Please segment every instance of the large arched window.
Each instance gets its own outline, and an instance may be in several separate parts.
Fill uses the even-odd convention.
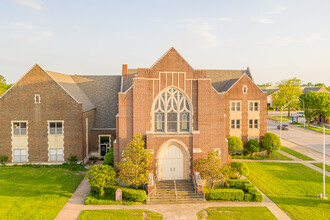
[[[162,93],[157,99],[154,105],[154,132],[189,132],[190,128],[191,108],[188,101],[186,97],[183,93],[178,90],[174,88],[170,88]]]

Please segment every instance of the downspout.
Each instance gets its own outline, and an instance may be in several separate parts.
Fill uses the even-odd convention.
[[[85,157],[84,144],[84,140],[85,142],[86,138],[84,138],[84,114],[82,111],[82,140],[83,138],[82,143],[82,160],[83,162],[85,158],[84,155]]]

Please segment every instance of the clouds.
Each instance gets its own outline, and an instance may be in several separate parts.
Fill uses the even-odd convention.
[[[321,38],[321,34],[319,33],[314,33],[304,36],[283,36],[271,38],[267,40],[266,39],[266,43],[274,44],[282,46],[287,46],[297,44],[302,44],[309,43],[320,40]]]
[[[275,7],[269,11],[266,12],[266,16],[256,17],[251,18],[259,23],[264,24],[273,24],[275,23],[274,18],[274,16],[279,14],[286,10],[287,10],[287,8],[283,6],[277,6]]]
[[[216,18],[214,19],[182,19],[181,22],[182,23],[181,27],[188,31],[189,39],[190,40],[196,42],[204,48],[211,48],[216,46],[219,44],[219,40],[216,34],[216,30],[219,22],[223,22],[232,21],[232,19],[230,18]]]
[[[283,6],[277,6],[271,10],[266,13],[272,15],[273,15],[282,13],[283,11],[287,10],[287,8]]]
[[[273,24],[274,22],[274,20],[268,18],[258,17],[259,18],[254,18],[252,19],[262,24]]]
[[[11,0],[14,2],[18,4],[29,8],[35,10],[41,10],[44,8],[42,7],[43,1],[41,0]]]

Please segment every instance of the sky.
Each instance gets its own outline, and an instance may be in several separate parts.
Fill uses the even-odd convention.
[[[155,0],[123,1],[101,0],[93,1],[85,0],[0,0],[0,75],[4,76],[9,83],[14,83],[36,63],[45,69],[68,74],[95,75],[107,74],[112,75],[119,75],[123,64],[128,64],[128,68],[150,67],[172,46],[196,69],[245,69],[249,66],[256,83],[277,82],[281,80],[297,77],[304,83],[310,82],[315,83],[322,82],[330,87],[330,0],[312,0],[235,0],[231,1],[219,0]]]

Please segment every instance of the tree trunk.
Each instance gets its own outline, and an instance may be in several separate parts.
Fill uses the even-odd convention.
[[[286,117],[290,117],[290,106],[288,109],[288,116]]]

